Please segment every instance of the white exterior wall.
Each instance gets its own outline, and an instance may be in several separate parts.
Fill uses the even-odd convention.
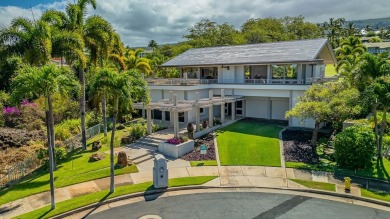
[[[245,74],[245,70],[244,66],[236,66],[234,67],[235,69],[235,83],[244,83]]]
[[[314,123],[315,123],[313,119],[307,119],[303,121],[300,119],[294,117],[290,119],[289,126],[298,127],[314,128]],[[297,102],[297,100],[300,96],[304,95],[304,91],[291,91],[291,98],[290,100],[291,108],[295,106]]]
[[[223,68],[222,67],[218,67],[218,82],[221,83],[235,83],[235,67],[233,66],[229,66],[229,70],[228,71],[227,66]]]

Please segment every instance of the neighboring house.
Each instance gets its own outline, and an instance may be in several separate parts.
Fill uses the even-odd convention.
[[[363,43],[363,45],[367,47],[367,52],[368,52],[375,55],[380,54],[378,53],[389,52],[390,50],[390,42],[380,42],[376,43]]]
[[[165,63],[160,67],[174,67],[180,69],[183,78],[173,79],[148,79],[151,95],[151,102],[147,107],[137,103],[135,108],[146,109],[146,118],[152,118],[157,122],[166,122],[171,125],[177,125],[177,121],[173,122],[170,118],[174,118],[185,124],[193,122],[198,125],[200,120],[207,119],[212,126],[214,116],[223,123],[227,120],[234,120],[240,117],[246,117],[286,121],[290,126],[313,127],[313,120],[306,120],[303,124],[298,118],[285,119],[285,113],[297,104],[297,98],[303,95],[306,90],[314,83],[320,83],[327,80],[324,75],[326,64],[336,64],[336,60],[331,46],[327,39],[313,39],[305,40],[244,45],[191,49]],[[176,112],[179,118],[174,117]]]

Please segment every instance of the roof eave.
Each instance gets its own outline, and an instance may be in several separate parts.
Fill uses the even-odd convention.
[[[198,64],[178,65],[161,65],[158,67],[203,67],[212,66],[231,65],[259,65],[286,64],[298,63],[311,64],[316,64],[321,63],[325,60],[321,59],[315,59],[311,60],[289,60],[283,61],[263,62],[258,62],[252,63],[254,62],[236,63],[214,63]]]

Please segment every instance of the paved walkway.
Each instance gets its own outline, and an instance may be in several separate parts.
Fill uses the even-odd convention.
[[[218,176],[217,178],[203,185],[207,186],[224,187],[224,186],[239,187],[245,187],[249,186],[258,187],[283,188],[306,188],[288,179],[300,179],[317,181],[322,182],[327,182],[338,183],[337,192],[344,193],[340,182],[332,178],[332,176],[325,173],[314,171],[304,171],[295,169],[278,167],[246,166],[213,166],[191,167],[171,167],[169,164],[174,162],[168,162],[169,172],[169,178],[193,177],[198,176]],[[10,218],[46,206],[50,204],[50,197],[49,192],[44,192],[39,194],[34,195],[0,206],[0,218]],[[56,201],[59,202],[83,195],[103,190],[109,188],[109,178],[104,178],[56,189]],[[153,181],[152,168],[148,171],[143,171],[135,173],[120,175],[115,177],[115,182],[116,186],[142,183]],[[360,189],[356,187],[352,187],[352,195],[360,196]]]

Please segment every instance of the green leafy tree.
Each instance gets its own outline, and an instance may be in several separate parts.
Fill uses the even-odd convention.
[[[303,96],[299,98],[297,104],[285,114],[287,118],[296,117],[303,120],[308,119],[313,119],[315,123],[311,143],[313,149],[313,153],[316,154],[315,146],[317,142],[319,128],[322,122],[332,122],[335,127],[340,127],[340,124],[346,119],[361,112],[361,106],[356,104],[359,99],[359,93],[357,89],[349,88],[346,84],[339,82],[335,82],[333,83],[317,84],[313,85],[307,90]]]
[[[376,36],[375,37],[371,37],[369,40],[370,43],[373,43],[382,42],[382,39],[380,37]]]
[[[374,135],[372,130],[370,127],[359,125],[346,128],[341,133],[337,134],[334,142],[335,152],[335,156],[337,164],[341,167],[352,169],[363,169],[368,167],[371,165],[371,161],[373,157],[375,152]]]
[[[21,58],[17,56],[12,56],[8,58],[5,58],[0,64],[0,90],[10,92],[11,90],[11,80],[15,75],[16,72],[23,62]]]
[[[154,50],[158,48],[158,45],[156,41],[154,40],[150,40],[148,46],[149,47],[153,49],[153,53],[156,51]]]
[[[53,175],[54,165],[54,159],[53,159],[55,143],[52,137],[54,134],[54,124],[53,111],[52,94],[59,93],[66,95],[71,92],[79,90],[79,85],[72,72],[69,68],[59,68],[52,65],[47,65],[40,67],[34,67],[26,65],[19,69],[17,76],[13,79],[12,84],[13,92],[11,97],[16,103],[20,103],[20,99],[42,96],[46,99],[45,104],[46,121],[48,142],[49,151],[50,177],[51,199],[51,206],[53,210],[55,208],[54,185],[54,179]]]

